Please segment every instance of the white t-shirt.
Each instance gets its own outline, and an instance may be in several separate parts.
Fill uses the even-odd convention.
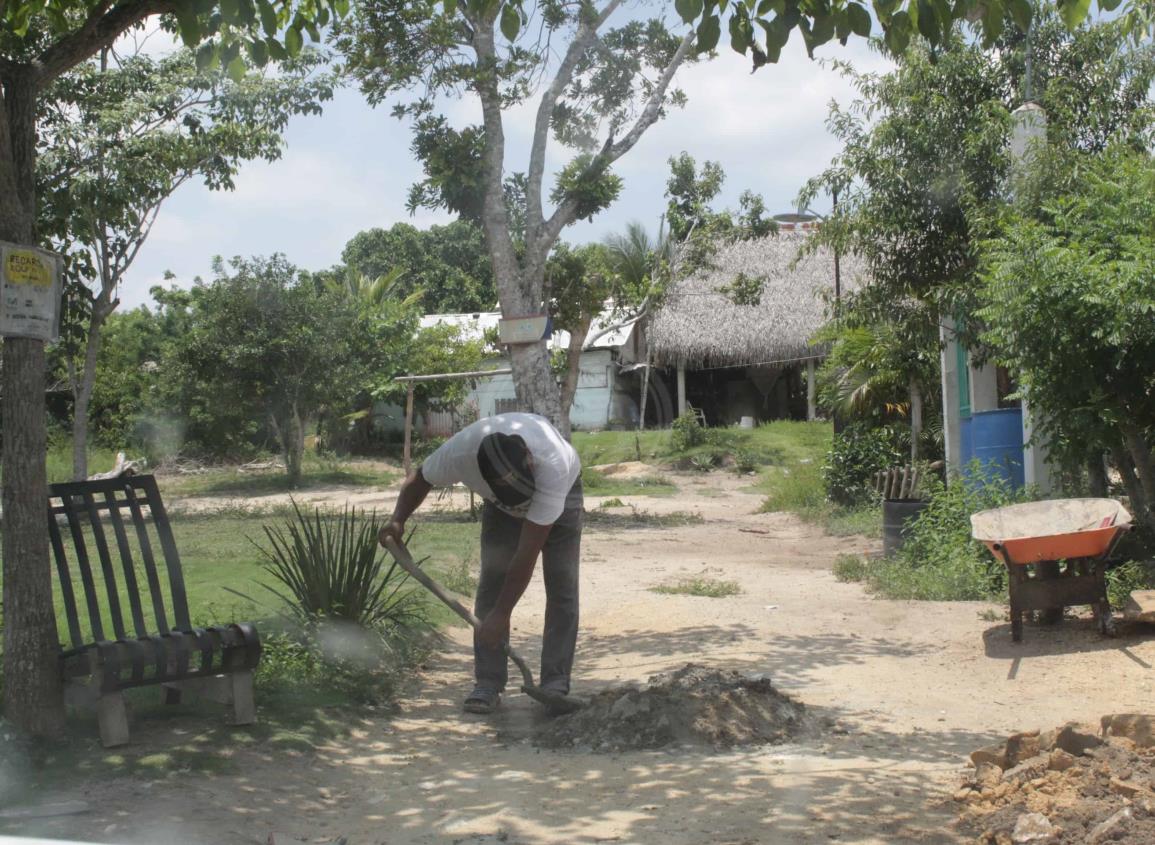
[[[481,419],[466,427],[444,443],[423,462],[420,472],[427,482],[436,487],[445,487],[461,483],[506,512],[543,526],[555,523],[565,509],[567,495],[580,475],[581,467],[577,452],[545,417],[526,413],[508,413]],[[476,455],[483,439],[494,432],[520,436],[524,440],[533,459],[534,492],[527,503],[512,509],[498,501],[481,474]]]

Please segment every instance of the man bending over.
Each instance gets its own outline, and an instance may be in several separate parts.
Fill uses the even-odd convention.
[[[540,686],[568,695],[578,627],[578,584],[583,505],[579,459],[575,450],[546,418],[534,414],[510,413],[478,420],[445,442],[403,483],[391,520],[380,532],[380,539],[403,540],[405,523],[433,488],[462,483],[485,500],[481,516],[481,570],[474,611],[482,624],[474,639],[475,685],[463,704],[466,712],[486,714],[496,709],[507,681],[508,663],[502,647],[509,637],[511,614],[532,578],[537,559],[541,554],[546,596]]]

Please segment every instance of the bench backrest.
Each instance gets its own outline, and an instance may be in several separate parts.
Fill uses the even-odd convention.
[[[152,474],[49,485],[48,527],[72,648],[104,640],[128,639],[191,629],[186,592],[179,557],[155,479]]]

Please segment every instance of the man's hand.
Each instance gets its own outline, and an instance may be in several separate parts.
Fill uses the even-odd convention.
[[[509,639],[511,617],[495,611],[487,615],[483,621],[478,632],[478,640],[483,647],[492,649],[499,648]]]
[[[401,545],[404,541],[405,522],[392,519],[379,530],[378,539],[380,544],[384,547],[387,539],[391,539]]]

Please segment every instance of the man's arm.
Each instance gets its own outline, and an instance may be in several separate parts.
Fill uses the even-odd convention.
[[[537,561],[551,530],[551,525],[542,526],[524,519],[517,548],[514,554],[501,591],[493,609],[482,622],[479,637],[481,644],[494,649],[508,639],[512,612],[531,580]]]
[[[405,523],[412,514],[423,502],[432,488],[419,468],[402,484],[394,510],[389,522],[379,530],[379,541],[383,546],[387,538],[392,538],[399,543],[404,542],[404,533]]]

